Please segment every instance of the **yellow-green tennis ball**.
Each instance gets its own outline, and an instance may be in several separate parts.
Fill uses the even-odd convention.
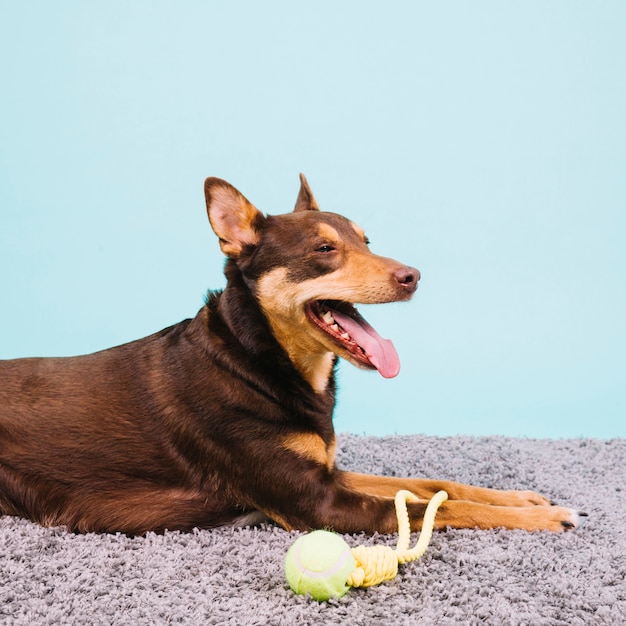
[[[315,531],[299,538],[288,550],[285,560],[285,574],[291,588],[295,593],[303,595],[309,593],[315,600],[322,601],[343,596],[349,589],[347,582],[350,575],[356,568],[356,563],[348,545],[339,535],[326,531]]]

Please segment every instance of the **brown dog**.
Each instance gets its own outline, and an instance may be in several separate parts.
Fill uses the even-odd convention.
[[[211,177],[205,183],[208,217],[226,257],[227,286],[220,292],[212,292],[197,316],[141,340],[87,356],[68,358],[28,359],[0,362],[0,513],[23,516],[45,525],[65,525],[74,531],[118,531],[137,535],[152,530],[206,528],[226,524],[246,524],[268,518],[288,529],[332,528],[342,532],[392,532],[397,527],[392,496],[402,487],[425,499],[444,488],[451,498],[438,512],[437,526],[563,530],[576,527],[580,518],[573,510],[558,507],[534,492],[498,491],[442,481],[377,477],[344,472],[336,467],[332,415],[335,399],[334,368],[338,356],[388,377],[398,374],[399,362],[392,344],[379,336],[358,313],[351,303],[381,303],[406,300],[416,291],[419,271],[370,252],[363,230],[342,216],[320,211],[303,176],[294,213],[265,217],[227,182]],[[409,505],[413,528],[419,529],[426,502]]]

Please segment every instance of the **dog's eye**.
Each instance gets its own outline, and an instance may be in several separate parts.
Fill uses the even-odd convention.
[[[368,237],[365,237],[365,241],[364,239],[365,244],[369,246],[370,245],[370,241]]]
[[[332,245],[326,244],[321,246],[315,251],[325,253],[334,251],[335,249]]]

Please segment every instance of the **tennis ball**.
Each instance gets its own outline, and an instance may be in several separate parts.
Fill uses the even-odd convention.
[[[326,531],[315,531],[297,539],[288,551],[285,560],[285,574],[291,588],[295,593],[303,595],[310,593],[313,599],[320,601],[326,601],[332,597],[337,598],[342,597],[349,589],[347,582],[350,575],[356,568],[356,562],[347,543],[337,534]]]

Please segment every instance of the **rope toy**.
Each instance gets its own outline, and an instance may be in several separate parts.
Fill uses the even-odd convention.
[[[419,559],[425,552],[431,539],[437,510],[449,497],[445,491],[437,492],[429,502],[425,511],[421,534],[415,546],[410,549],[410,523],[406,501],[418,501],[417,497],[409,491],[401,490],[395,496],[396,515],[398,520],[398,540],[395,550],[388,546],[361,546],[351,549],[339,534],[326,531],[315,531],[299,538],[288,550],[285,560],[285,574],[291,588],[296,593],[302,595],[310,594],[313,599],[321,601],[342,597],[352,587],[369,587],[394,578],[397,574],[399,565]]]

